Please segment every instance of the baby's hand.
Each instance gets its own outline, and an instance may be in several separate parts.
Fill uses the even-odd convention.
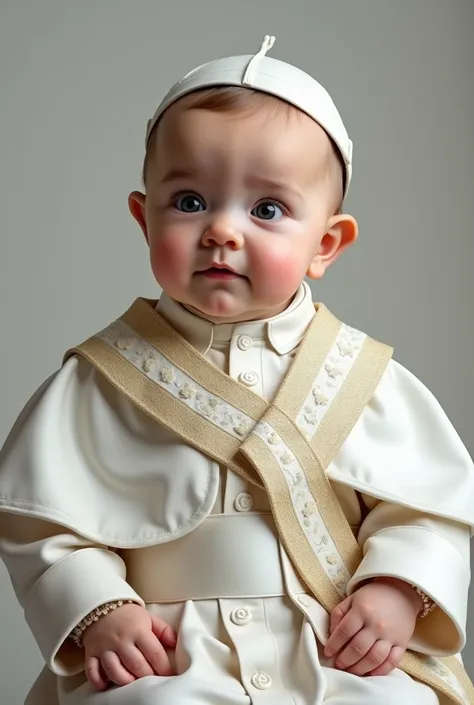
[[[85,652],[85,669],[88,680],[98,690],[104,690],[112,683],[121,686],[129,684],[139,678],[150,675],[173,676],[169,659],[164,646],[172,648],[176,647],[176,635],[170,626],[137,604],[126,604],[110,612],[88,627],[84,634],[83,641]]]
[[[405,582],[392,578],[380,578],[361,587],[352,595],[344,600],[331,613],[330,637],[325,648],[325,656],[330,657],[336,656],[334,667],[356,675],[386,675],[398,666],[413,634],[418,614],[422,604],[421,599],[413,588]]]

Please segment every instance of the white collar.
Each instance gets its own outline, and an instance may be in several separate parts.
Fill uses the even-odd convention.
[[[185,338],[203,355],[210,349],[214,342],[229,342],[234,335],[246,335],[253,339],[267,338],[274,349],[280,354],[286,354],[295,349],[303,337],[315,313],[311,291],[307,283],[303,281],[293,300],[286,310],[269,319],[244,322],[216,324],[194,313],[181,304],[172,299],[163,292],[157,306],[159,313]]]

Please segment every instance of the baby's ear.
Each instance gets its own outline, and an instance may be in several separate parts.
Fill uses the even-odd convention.
[[[346,249],[356,241],[358,234],[358,226],[356,220],[351,216],[347,214],[339,214],[334,216],[328,221],[327,230],[320,243],[317,251],[307,271],[307,276],[312,279],[318,279],[322,278],[326,270],[342,253]]]
[[[145,210],[146,202],[146,195],[138,191],[134,191],[129,195],[128,202],[130,212],[139,225],[148,243],[149,239],[148,238]]]

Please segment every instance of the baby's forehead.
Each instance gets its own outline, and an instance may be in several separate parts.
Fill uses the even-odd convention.
[[[171,158],[176,151],[199,155],[208,151],[223,151],[230,155],[236,150],[272,157],[275,162],[294,165],[293,156],[301,160],[303,156],[310,155],[314,162],[326,161],[332,150],[331,140],[321,126],[302,111],[280,99],[254,91],[236,88],[200,91],[182,98],[169,107],[156,127],[156,151]]]
[[[217,117],[258,121],[259,117],[264,124],[271,123],[280,127],[282,124],[293,127],[299,124],[313,125],[315,130],[321,131],[326,134],[317,122],[300,109],[286,101],[272,95],[251,89],[234,86],[230,87],[214,87],[210,89],[197,90],[179,99],[169,106],[158,122],[157,129],[161,123],[169,124],[175,122],[178,117],[193,111],[199,111],[208,115],[211,119]]]

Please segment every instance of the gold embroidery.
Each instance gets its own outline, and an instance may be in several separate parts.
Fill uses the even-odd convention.
[[[327,406],[327,405],[329,401],[328,397],[324,394],[320,387],[316,387],[313,391],[312,393],[314,398],[314,401],[317,406]]]
[[[179,395],[181,397],[184,399],[191,399],[195,397],[197,392],[197,389],[191,384],[187,382],[185,382],[183,386],[180,388]]]
[[[147,357],[149,358],[144,359],[142,365],[143,370],[147,373],[151,372],[155,367],[157,363],[156,358],[151,357]]]
[[[171,384],[174,380],[174,375],[173,368],[171,367],[165,367],[167,368],[162,368],[160,371],[160,376],[161,380],[167,384]]]
[[[134,341],[130,339],[120,339],[116,341],[116,345],[118,349],[123,350],[129,350],[132,348],[133,344]]]

